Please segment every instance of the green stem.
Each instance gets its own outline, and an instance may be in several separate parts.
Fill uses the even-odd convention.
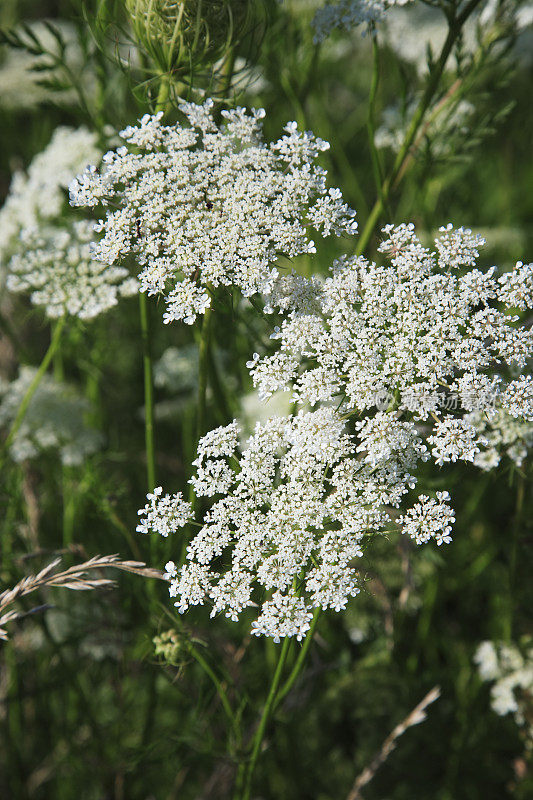
[[[321,610],[318,606],[314,612],[310,627],[302,645],[296,661],[289,676],[279,691],[276,697],[274,707],[276,709],[291,690],[299,675],[305,662],[314,634]]]
[[[369,101],[367,124],[367,132],[375,183],[377,192],[388,215],[392,219],[391,211],[388,204],[388,200],[383,197],[383,171],[378,151],[375,144],[375,117],[377,93],[379,82],[379,48],[377,39],[377,35],[374,31],[372,34],[372,43],[373,65]]]
[[[152,491],[156,485],[155,448],[154,433],[154,406],[153,375],[148,302],[146,292],[139,293],[141,330],[143,349],[144,389],[145,409],[145,437],[148,491]]]
[[[69,467],[62,465],[62,489],[63,511],[63,547],[67,549],[72,543],[73,539],[76,510],[76,498],[73,486],[71,471]]]
[[[253,738],[251,756],[246,770],[246,774],[242,796],[242,800],[250,800],[253,775],[263,740],[267,724],[274,707],[276,696],[281,679],[290,644],[290,638],[286,637],[283,643],[274,675],[272,681],[267,699],[255,734]]]
[[[11,445],[24,419],[33,396],[49,365],[59,344],[62,331],[65,325],[66,317],[62,317],[58,322],[55,327],[52,335],[50,344],[40,365],[25,394],[4,444],[4,450],[7,451]]]
[[[361,255],[365,250],[381,215],[384,210],[384,205],[388,200],[391,191],[410,153],[410,149],[414,141],[425,114],[437,90],[449,56],[465,22],[479,4],[481,0],[471,0],[458,17],[448,19],[448,33],[437,62],[431,72],[424,92],[409,126],[403,142],[389,174],[382,184],[381,191],[369,216],[359,239],[356,254]]]
[[[170,83],[168,75],[162,74],[154,113],[163,112],[163,116],[165,116],[168,105],[170,93]]]

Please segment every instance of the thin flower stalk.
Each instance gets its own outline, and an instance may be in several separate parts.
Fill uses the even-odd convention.
[[[242,795],[242,800],[250,800],[252,787],[253,776],[269,719],[275,707],[275,702],[277,693],[281,680],[283,671],[286,661],[290,644],[290,638],[286,637],[283,641],[277,664],[265,705],[262,712],[258,727],[252,741],[252,746],[250,759],[245,771],[244,787]],[[236,800],[241,800],[241,798],[236,798]]]
[[[321,608],[317,607],[314,612],[309,630],[303,642],[297,658],[291,671],[288,677],[276,696],[274,708],[277,708],[284,699],[289,693],[297,680],[305,663],[314,635],[320,614]]]

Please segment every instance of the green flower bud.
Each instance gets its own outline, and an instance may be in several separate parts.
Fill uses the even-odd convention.
[[[252,4],[251,0],[124,0],[132,22],[135,37],[161,71],[177,70],[181,67],[189,69],[203,62],[213,63],[222,57],[229,47],[237,41],[248,30]]]

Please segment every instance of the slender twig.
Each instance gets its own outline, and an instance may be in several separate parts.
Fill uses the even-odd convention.
[[[506,641],[511,641],[513,628],[514,604],[514,595],[518,548],[524,504],[525,490],[525,480],[524,475],[519,474],[517,484],[516,500],[514,517],[512,527],[512,533],[508,577],[508,610],[505,634]]]
[[[378,770],[395,748],[397,741],[405,732],[409,728],[422,722],[426,719],[425,709],[440,697],[440,688],[436,685],[411,712],[403,721],[398,724],[384,741],[380,750],[372,760],[368,766],[364,769],[356,779],[346,799],[347,800],[362,800],[361,789],[369,783],[373,778]]]
[[[148,305],[146,293],[139,293],[141,330],[143,349],[144,394],[145,404],[145,439],[147,470],[147,482],[148,490],[152,491],[156,484],[155,451],[154,428],[154,406],[153,373]]]
[[[198,368],[198,388],[196,414],[196,433],[194,450],[196,451],[197,446],[200,439],[205,432],[206,400],[208,380],[209,365],[210,361],[209,354],[212,311],[212,307],[210,304],[204,314],[203,318],[199,345]],[[189,491],[189,500],[195,508],[196,498],[192,484]]]

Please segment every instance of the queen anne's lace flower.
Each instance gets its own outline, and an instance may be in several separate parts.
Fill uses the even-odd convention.
[[[221,112],[225,122],[218,127],[213,115],[210,99],[201,106],[187,103],[180,106],[190,125],[162,125],[161,114],[143,117],[139,124],[120,133],[127,145],[105,155],[101,172],[92,167],[70,184],[71,202],[75,205],[113,207],[96,228],[104,233],[96,248],[94,256],[112,265],[131,255],[140,266],[141,290],[151,294],[164,293],[168,305],[164,321],[181,320],[191,324],[211,304],[210,289],[221,285],[237,285],[245,296],[270,291],[277,276],[274,264],[281,254],[290,257],[316,251],[307,231],[310,225],[325,236],[355,233],[354,212],[343,203],[339,190],[325,188],[325,171],[313,162],[330,145],[310,133],[299,132],[295,123],[289,123],[281,140],[268,145],[263,142],[261,128],[262,110],[247,112],[241,108]]]
[[[9,193],[4,205],[0,211],[0,263],[5,261],[19,249],[19,235],[25,229],[35,229],[42,225],[57,221],[61,214],[65,205],[65,190],[76,173],[83,169],[90,163],[100,158],[101,152],[97,145],[97,135],[83,127],[76,129],[58,126],[48,146],[34,158],[26,173],[21,171],[14,174]]]
[[[486,447],[474,456],[474,464],[484,470],[494,469],[500,462],[502,456],[506,456],[514,462],[517,467],[521,467],[529,451],[533,445],[533,422],[520,420],[513,417],[502,408],[490,415],[486,412],[475,411],[465,417],[466,421],[476,429],[478,433],[486,442]]]
[[[45,451],[54,450],[59,453],[62,463],[68,466],[81,465],[87,457],[97,451],[102,445],[102,434],[91,428],[83,421],[90,408],[88,401],[82,397],[72,388],[55,380],[46,374],[41,380],[31,400],[22,423],[10,445],[10,454],[14,461],[19,462],[34,458]],[[18,378],[10,383],[1,383],[0,388],[0,427],[9,426],[13,421],[23,399],[37,371],[31,367],[22,367]]]
[[[262,358],[256,353],[249,364],[254,383],[264,398],[278,390],[292,390],[300,403],[340,397],[346,410],[360,412],[390,407],[426,420],[430,417],[453,417],[463,412],[501,407],[517,418],[533,419],[532,377],[523,375],[510,382],[497,374],[505,365],[515,371],[523,369],[533,350],[533,331],[517,324],[518,318],[506,305],[532,308],[530,285],[533,266],[519,262],[514,270],[497,279],[493,269],[485,273],[475,268],[457,275],[458,268],[473,267],[483,240],[466,229],[443,228],[435,243],[436,253],[422,246],[410,225],[384,228],[387,238],[379,249],[388,256],[389,264],[379,265],[360,257],[344,257],[334,263],[332,276],[322,283],[300,279],[282,278],[268,302],[285,311],[285,320],[271,337],[279,342],[279,351]],[[463,430],[461,444],[451,445],[452,429],[458,434],[464,422],[441,422],[435,434],[434,453],[440,460],[473,459],[478,450],[474,434],[468,444]],[[296,288],[292,304],[290,297],[293,284]]]
[[[145,507],[137,513],[143,517],[136,530],[141,533],[157,533],[164,537],[184,526],[192,517],[191,504],[183,499],[181,492],[172,496],[168,495],[162,496],[163,491],[162,487],[156,487],[153,492],[147,495],[148,502]]]
[[[448,492],[436,492],[436,499],[420,494],[418,502],[397,521],[403,526],[403,532],[412,538],[418,544],[424,543],[433,538],[439,546],[450,542],[452,525],[455,520],[453,511],[446,502],[451,498]]]
[[[73,222],[71,227],[35,229],[26,229],[21,236],[21,250],[12,257],[8,266],[7,289],[13,292],[31,292],[30,299],[36,305],[44,306],[48,317],[55,318],[70,314],[86,320],[93,318],[117,304],[119,297],[138,293],[138,281],[130,276],[124,267],[109,266],[92,258],[90,243],[93,237],[92,224],[87,221]]]
[[[222,612],[235,621],[246,607],[260,605],[259,613],[252,625],[253,634],[271,636],[276,640],[289,635],[300,639],[308,631],[314,608],[344,609],[349,598],[359,592],[360,577],[356,567],[365,535],[387,531],[393,523],[385,505],[396,506],[416,481],[411,472],[420,458],[427,458],[426,448],[412,423],[397,423],[389,413],[359,425],[355,437],[346,432],[344,420],[330,406],[290,417],[273,417],[259,424],[238,457],[238,429],[236,423],[211,431],[199,443],[196,474],[191,481],[197,494],[212,499],[200,530],[188,545],[186,565],[179,567],[172,561],[166,567],[172,597],[180,613],[192,605],[210,603],[213,615]],[[453,513],[446,504],[447,494],[438,493],[438,503],[426,497],[405,516],[405,529],[419,543],[435,538],[439,544],[448,541]],[[163,496],[158,488],[148,499],[138,530],[165,534],[187,523],[191,510],[180,496]]]

